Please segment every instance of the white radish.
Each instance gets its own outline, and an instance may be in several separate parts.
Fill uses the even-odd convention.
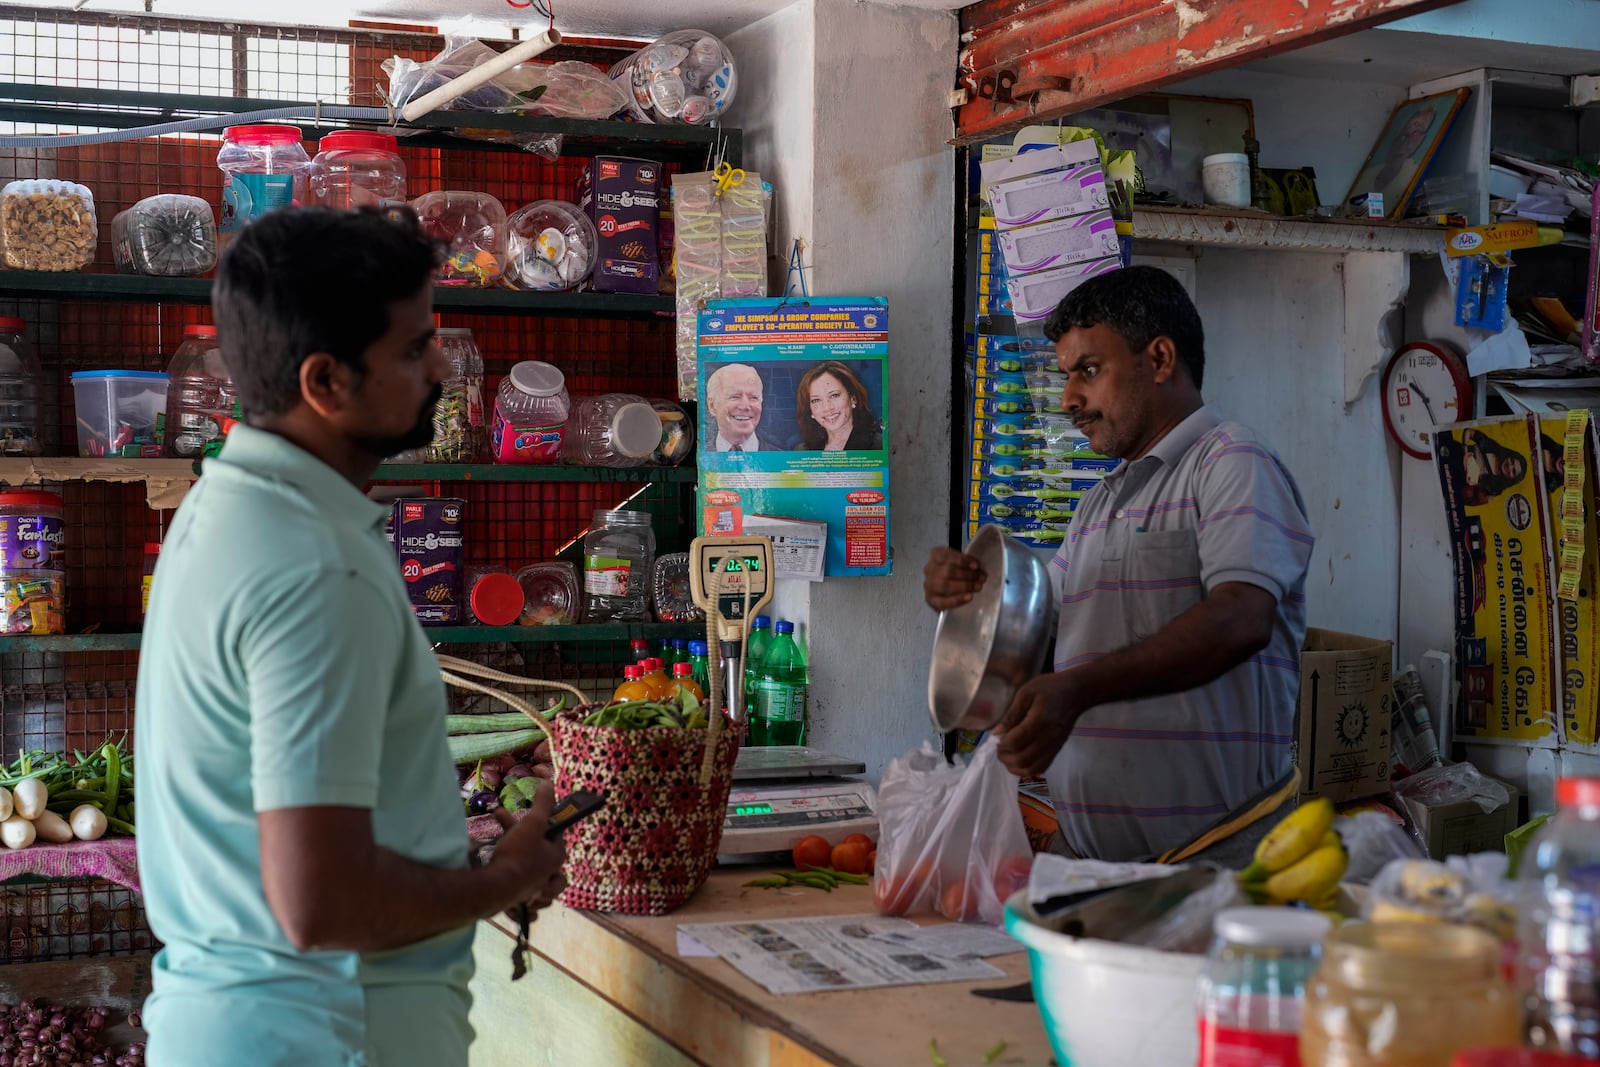
[[[14,814],[28,820],[32,820],[45,810],[48,802],[48,789],[40,779],[30,778],[18,783],[13,790]]]
[[[68,820],[72,832],[79,840],[92,841],[97,840],[105,834],[107,829],[107,820],[102,811],[90,804],[83,804],[73,808]]]
[[[10,790],[0,786],[0,821],[11,817],[13,810],[13,799]]]
[[[47,810],[42,812],[32,821],[38,838],[45,841],[55,843],[63,843],[73,841],[74,832],[67,821],[53,812]]]
[[[33,844],[36,838],[36,830],[33,822],[19,815],[14,815],[0,823],[0,844],[14,850],[26,848]]]

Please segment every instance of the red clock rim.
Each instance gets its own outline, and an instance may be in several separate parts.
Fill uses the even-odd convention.
[[[1472,392],[1471,377],[1461,356],[1455,350],[1430,341],[1414,341],[1401,346],[1390,358],[1384,370],[1380,383],[1380,403],[1386,429],[1390,436],[1405,453],[1420,460],[1431,460],[1434,454],[1421,452],[1409,445],[1396,430],[1390,413],[1388,386],[1394,367],[1406,353],[1418,350],[1425,351],[1439,358],[1449,371],[1457,391],[1458,410],[1465,410],[1470,403]]]

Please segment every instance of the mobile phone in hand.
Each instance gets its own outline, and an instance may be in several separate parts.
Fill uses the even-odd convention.
[[[579,790],[556,802],[544,834],[547,840],[554,840],[561,836],[567,828],[600,810],[606,803],[605,795]]]

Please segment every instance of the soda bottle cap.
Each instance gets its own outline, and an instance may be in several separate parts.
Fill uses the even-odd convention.
[[[752,629],[762,629],[771,626],[771,618],[765,614],[755,616],[752,622]]]
[[[1600,807],[1600,778],[1589,778],[1569,777],[1558,780],[1556,787],[1556,797],[1558,804],[1563,807]]]
[[[674,677],[692,677],[693,673],[693,665],[686,662],[674,663],[672,672]]]
[[[782,635],[794,633],[794,624],[786,620],[779,620],[774,627],[776,633]]]
[[[651,657],[644,660],[642,665],[647,673],[662,670],[664,666],[664,661],[656,657]]]
[[[708,654],[708,648],[707,643],[703,641],[694,640],[689,642],[688,646],[688,650],[691,655],[704,656]]]
[[[648,650],[649,644],[646,639],[632,639],[630,642],[630,648],[634,650]]]
[[[639,665],[629,665],[624,667],[624,679],[628,681],[634,681],[642,679],[644,671]]]

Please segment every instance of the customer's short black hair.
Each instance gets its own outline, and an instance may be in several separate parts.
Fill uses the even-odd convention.
[[[1054,342],[1071,329],[1104,324],[1122,337],[1134,351],[1139,351],[1160,335],[1171,339],[1196,388],[1202,387],[1204,371],[1204,332],[1200,315],[1181,283],[1168,272],[1152,266],[1135,266],[1091,278],[1063,298],[1046,322],[1045,335]]]
[[[299,367],[311,353],[326,352],[359,372],[365,372],[364,351],[389,330],[389,304],[413,296],[428,284],[443,255],[438,244],[426,235],[409,209],[337,211],[320,208],[284,208],[269,213],[241,230],[221,257],[211,300],[220,346],[246,416],[280,416],[300,402]]]

